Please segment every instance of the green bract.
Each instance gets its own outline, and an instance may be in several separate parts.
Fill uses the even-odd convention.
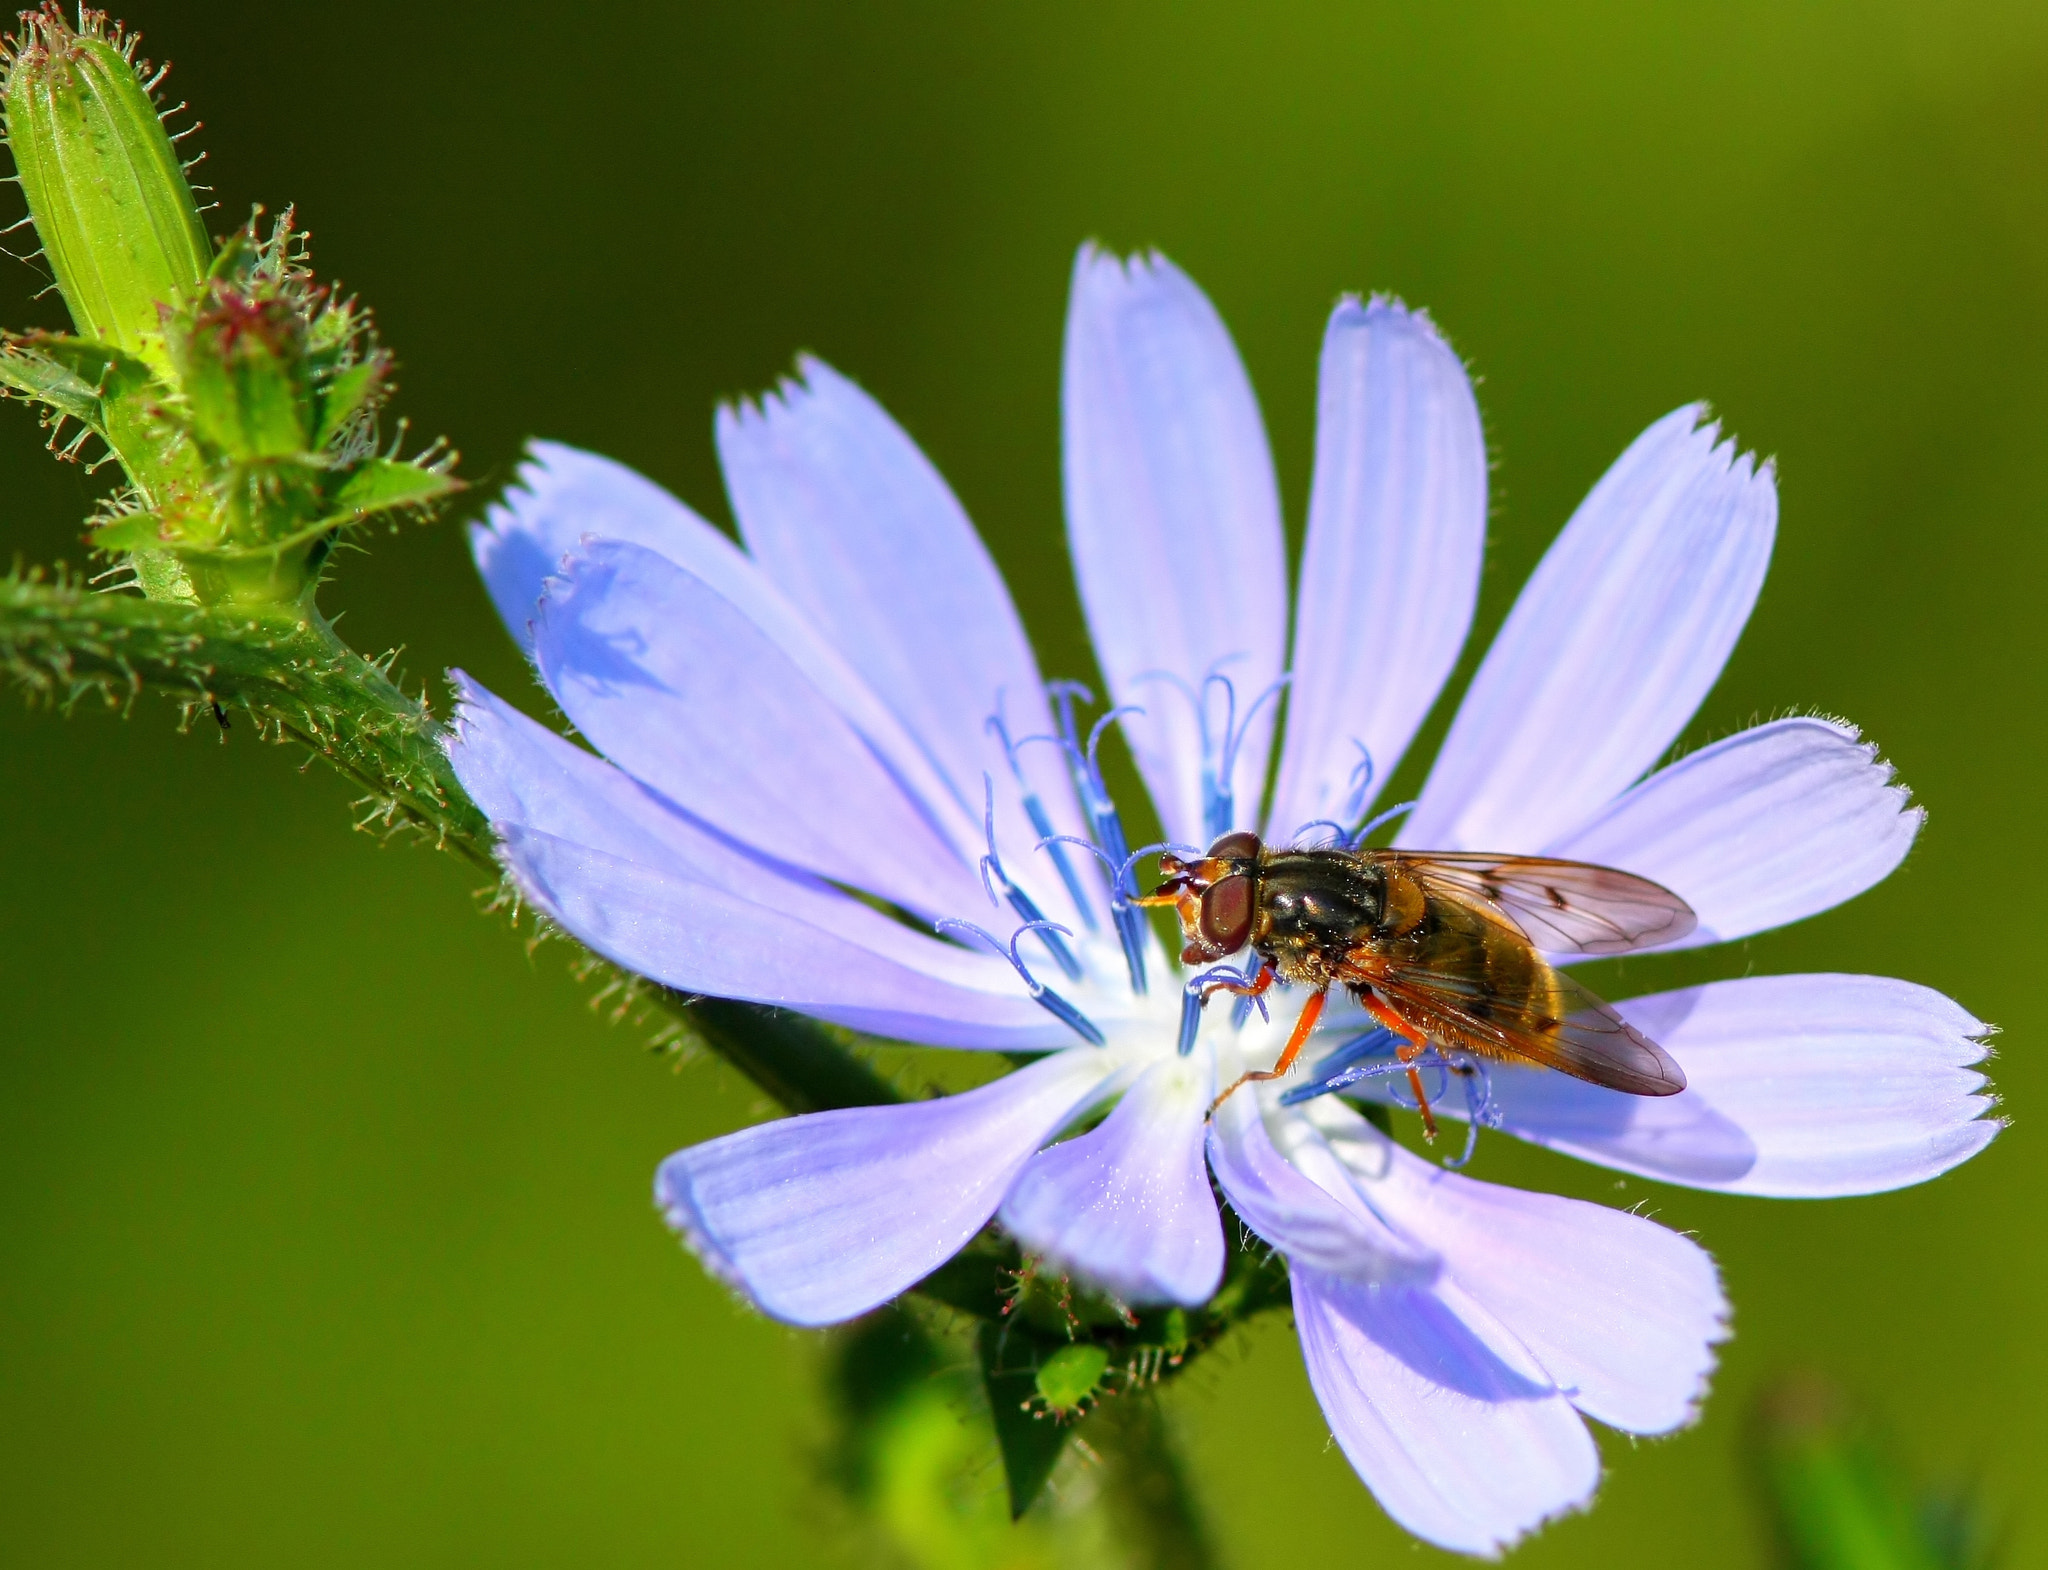
[[[456,489],[452,455],[435,446],[407,461],[379,448],[378,413],[391,394],[391,357],[377,342],[366,311],[315,283],[289,209],[264,231],[260,212],[215,252],[151,93],[163,74],[135,61],[136,37],[88,10],[74,27],[49,0],[4,51],[6,128],[31,216],[78,336],[23,332],[0,339],[0,390],[45,406],[53,450],[72,458],[96,435],[127,478],[94,521],[91,544],[126,561],[149,598],[237,606],[294,605],[310,594],[337,533],[378,513],[429,508]]]

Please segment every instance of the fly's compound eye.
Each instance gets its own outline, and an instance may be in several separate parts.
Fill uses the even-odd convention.
[[[1219,837],[1210,847],[1207,854],[1210,859],[1244,859],[1257,858],[1263,846],[1258,835],[1250,831],[1235,831]]]
[[[1199,920],[1201,938],[1221,955],[1233,953],[1249,940],[1253,918],[1253,885],[1250,877],[1234,873],[1212,884],[1202,895]]]

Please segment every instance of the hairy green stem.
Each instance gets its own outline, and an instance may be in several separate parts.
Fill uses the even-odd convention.
[[[839,1045],[809,1019],[786,1012],[663,988],[654,997],[688,1030],[788,1111],[795,1113],[900,1102],[903,1097],[882,1075]]]
[[[439,742],[439,727],[423,701],[400,690],[383,667],[350,650],[310,605],[252,613],[93,591],[73,578],[16,573],[0,580],[0,672],[35,699],[68,709],[91,697],[123,709],[148,687],[181,701],[188,719],[205,717],[226,727],[245,717],[261,737],[305,746],[367,792],[361,826],[415,831],[480,866],[494,867],[488,822],[464,793]]]
[[[1213,1570],[1220,1562],[1205,1533],[1193,1492],[1156,1396],[1146,1391],[1107,1401],[1092,1415],[1084,1434],[1103,1462],[1103,1497],[1116,1532],[1131,1555],[1132,1570]]]

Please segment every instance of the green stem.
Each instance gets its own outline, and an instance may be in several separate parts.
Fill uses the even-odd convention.
[[[1102,1458],[1103,1499],[1115,1530],[1128,1549],[1133,1570],[1212,1570],[1221,1563],[1206,1534],[1187,1475],[1156,1397],[1148,1392],[1134,1392],[1103,1402],[1086,1425],[1083,1436]]]
[[[412,831],[486,869],[497,870],[489,824],[464,791],[441,745],[443,730],[423,701],[401,690],[382,667],[351,650],[312,607],[250,612],[92,591],[72,577],[17,573],[0,579],[0,672],[32,697],[67,709],[90,697],[123,708],[149,687],[181,701],[189,721],[247,719],[261,737],[305,746],[367,792],[360,826]],[[903,1099],[889,1083],[820,1027],[797,1015],[652,987],[644,994],[791,1112],[881,1104]]]
[[[654,997],[694,1035],[786,1109],[793,1113],[895,1103],[904,1098],[887,1080],[803,1016],[712,997],[704,997],[662,988]]]
[[[0,580],[0,671],[30,695],[68,709],[89,696],[123,708],[146,688],[158,688],[182,702],[188,720],[207,716],[227,726],[244,717],[266,739],[303,745],[368,792],[359,826],[414,830],[481,866],[495,868],[488,823],[460,787],[439,741],[440,728],[423,701],[404,693],[381,667],[349,649],[311,606],[254,612],[227,610],[92,591],[74,579],[17,573]]]

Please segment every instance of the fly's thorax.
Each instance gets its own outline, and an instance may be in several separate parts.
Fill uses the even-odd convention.
[[[1387,869],[1379,862],[1334,851],[1270,851],[1261,862],[1255,940],[1280,952],[1297,952],[1307,947],[1327,948],[1337,955],[1355,946],[1381,941],[1390,935],[1387,921],[1391,894]]]

